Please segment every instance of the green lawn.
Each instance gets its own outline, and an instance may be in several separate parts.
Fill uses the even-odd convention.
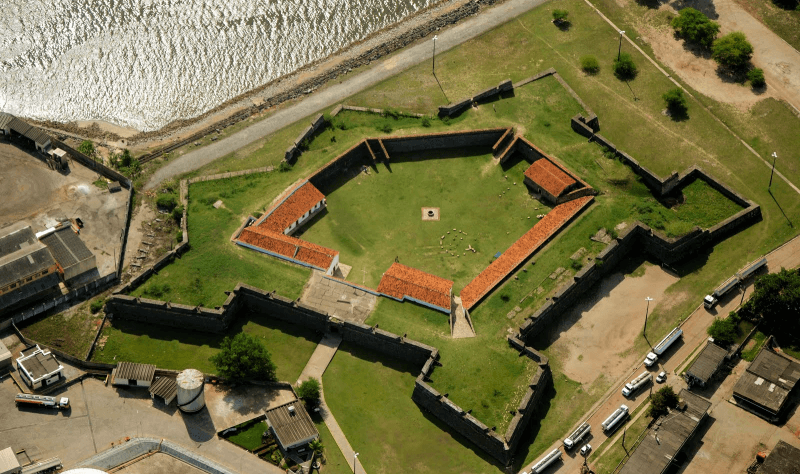
[[[312,419],[320,435],[320,440],[324,447],[323,453],[325,457],[325,462],[321,470],[322,474],[352,474],[351,469],[329,430],[319,414],[311,413]]]
[[[152,326],[131,321],[115,320],[112,325],[104,328],[102,336],[108,338],[103,349],[94,350],[92,361],[112,363],[122,361],[153,364],[162,369],[181,370],[187,368],[194,368],[206,373],[215,373],[215,368],[208,359],[218,352],[223,336],[232,336],[242,331],[258,337],[269,351],[276,366],[278,379],[292,383],[296,381],[317,345],[319,337],[315,332],[290,324],[255,314],[242,314],[225,335],[219,335],[159,326],[155,332]]]
[[[19,327],[23,335],[35,341],[57,349],[82,359],[86,356],[88,350],[96,335],[103,318],[103,313],[91,314],[89,308],[89,303],[87,302],[69,312],[51,315],[40,316]]]
[[[259,422],[254,424],[245,430],[238,433],[227,438],[227,440],[244,448],[250,451],[254,451],[262,445],[262,434],[269,429],[266,422]]]
[[[415,377],[419,374],[419,367],[402,363],[390,358],[343,343],[323,376],[326,401],[352,446],[360,454],[359,459],[367,472],[422,473],[456,472],[483,473],[497,473],[502,471],[487,455],[452,432],[434,417],[422,411],[411,399]]]
[[[760,331],[756,331],[753,335],[750,340],[755,342],[754,343],[751,348],[742,350],[741,354],[741,358],[746,361],[751,362],[753,361],[763,345],[766,341],[767,335]]]

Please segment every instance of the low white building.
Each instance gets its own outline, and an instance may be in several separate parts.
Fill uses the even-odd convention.
[[[26,384],[34,390],[47,387],[59,382],[62,375],[63,367],[49,351],[41,349],[37,344],[22,351],[21,355],[17,360],[17,368]]]
[[[154,365],[133,363],[129,362],[119,362],[116,368],[112,372],[112,385],[121,385],[145,387],[150,387],[155,377],[155,372],[156,368]]]

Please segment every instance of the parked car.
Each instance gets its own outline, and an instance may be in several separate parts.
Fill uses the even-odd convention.
[[[586,456],[589,454],[592,449],[592,447],[591,445],[587,443],[582,447],[580,451],[581,455],[585,457]]]
[[[667,373],[664,371],[663,371],[659,373],[656,379],[657,382],[659,383],[663,383],[666,381],[667,377]]]

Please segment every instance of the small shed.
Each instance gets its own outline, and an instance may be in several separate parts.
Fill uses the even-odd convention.
[[[8,447],[0,451],[0,474],[19,474],[21,471],[21,467],[17,458],[12,448]]]
[[[170,405],[174,401],[177,396],[177,384],[175,379],[167,376],[160,376],[153,382],[149,389],[150,396],[154,399],[157,397],[161,399],[166,405]]]
[[[700,353],[685,374],[685,380],[689,386],[697,385],[703,388],[713,376],[722,364],[727,355],[727,351],[723,348],[709,341],[706,346]]]
[[[266,413],[267,422],[274,434],[281,448],[284,452],[294,449],[303,447],[315,439],[319,438],[319,433],[301,401],[296,400],[267,411]]]
[[[21,356],[17,360],[17,366],[22,377],[26,384],[30,386],[34,390],[47,387],[59,382],[61,378],[63,367],[50,352],[42,349],[37,345],[26,348],[21,352]]]
[[[112,372],[112,385],[138,386],[143,387],[150,387],[155,375],[156,368],[154,365],[125,362],[120,362]]]

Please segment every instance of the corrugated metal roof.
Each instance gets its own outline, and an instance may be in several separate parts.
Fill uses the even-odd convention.
[[[0,257],[13,253],[21,248],[21,244],[26,242],[32,245],[37,240],[30,226],[23,222],[18,222],[0,230]]]
[[[24,135],[30,130],[31,126],[17,117],[13,117],[8,124],[9,129],[10,129],[21,135]]]
[[[774,352],[765,345],[737,382],[733,391],[735,396],[746,399],[765,408],[770,411],[777,414],[787,399],[789,394],[800,378],[800,363],[780,354]]]
[[[170,377],[160,376],[156,380],[150,387],[149,390],[150,394],[163,399],[166,403],[170,403],[177,395],[177,385],[176,380]]]
[[[69,225],[66,225],[50,234],[41,238],[40,241],[47,245],[56,260],[65,269],[77,263],[92,257],[92,253],[86,246],[77,234],[73,231]]]
[[[0,129],[5,129],[6,127],[11,121],[14,117],[13,115],[6,113],[0,112]]]
[[[0,473],[4,473],[11,472],[21,467],[12,448],[8,447],[0,451]]]
[[[318,437],[319,433],[301,401],[297,400],[272,409],[266,412],[266,416],[270,425],[274,431],[279,442],[284,449],[289,449]],[[294,407],[294,414],[290,413],[289,407]]]
[[[794,447],[783,441],[779,441],[775,447],[763,463],[758,472],[760,474],[795,474],[800,472],[800,449]]]
[[[116,379],[123,379],[151,382],[154,377],[156,368],[154,365],[133,363],[129,362],[119,362],[116,368]]]
[[[710,379],[719,367],[727,354],[726,350],[709,341],[688,370],[687,373],[705,383]]]
[[[44,144],[51,140],[50,136],[43,130],[37,127],[32,126],[25,134],[26,137],[32,140],[36,143],[40,144]]]
[[[37,241],[35,244],[29,245],[26,244],[23,248],[11,254],[0,257],[0,287],[2,287],[48,268],[55,265],[55,261],[46,247]]]

